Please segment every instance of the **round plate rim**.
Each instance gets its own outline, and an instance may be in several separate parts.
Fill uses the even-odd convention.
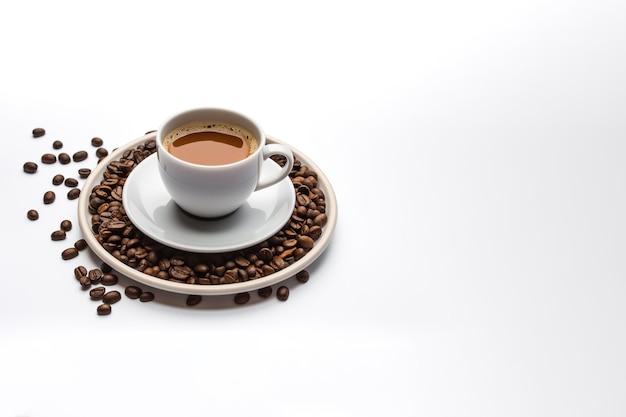
[[[150,132],[115,149],[105,158],[101,160],[86,180],[78,200],[78,222],[84,238],[88,245],[97,257],[118,272],[139,283],[158,289],[176,293],[194,295],[227,295],[251,291],[276,284],[293,276],[313,263],[326,249],[330,243],[336,226],[338,213],[337,202],[334,191],[326,176],[313,161],[287,143],[271,136],[267,135],[267,143],[277,143],[289,147],[296,158],[316,172],[318,177],[318,186],[324,193],[328,208],[327,213],[328,221],[315,245],[304,257],[285,268],[265,277],[240,283],[212,285],[184,284],[161,279],[142,273],[118,260],[101,246],[91,229],[91,215],[88,211],[89,197],[94,186],[101,181],[102,175],[109,163],[117,159],[126,151],[133,148],[142,143],[156,138],[156,132]]]

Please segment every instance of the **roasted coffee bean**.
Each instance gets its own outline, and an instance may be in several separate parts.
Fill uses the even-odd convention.
[[[82,288],[85,289],[89,288],[91,286],[91,282],[87,276],[80,276],[78,280]]]
[[[52,145],[53,149],[57,150],[62,148],[63,147],[63,143],[59,140],[55,140]]]
[[[74,246],[77,250],[81,251],[87,248],[88,246],[88,245],[85,239],[81,238],[82,239],[78,239],[74,244]]]
[[[46,153],[41,156],[41,162],[45,164],[54,164],[57,160],[57,156],[51,153]]]
[[[63,152],[59,154],[58,159],[61,164],[66,165],[70,163],[71,162],[71,158],[69,154]]]
[[[73,188],[78,186],[78,184],[79,184],[77,179],[73,178],[70,177],[70,178],[65,179],[64,184],[68,187]]]
[[[78,251],[76,248],[72,247],[64,250],[61,255],[63,260],[68,260],[76,257],[77,255],[78,257]]]
[[[31,173],[31,174],[36,172],[38,168],[38,165],[34,162],[25,162],[23,166],[23,171],[27,173]]]
[[[304,270],[302,270],[296,274],[296,278],[298,282],[304,283],[308,282],[309,278],[309,274],[308,271]]]
[[[78,171],[80,178],[85,179],[91,174],[91,169],[87,168],[80,168]]]
[[[65,179],[63,175],[62,174],[58,174],[53,177],[52,182],[53,185],[59,185],[63,183]]]
[[[79,162],[83,161],[88,158],[88,154],[87,152],[83,150],[84,151],[78,151],[73,154],[72,158],[74,162]]]
[[[142,292],[139,298],[140,301],[143,302],[148,302],[153,301],[155,297],[154,293],[146,291],[147,292]]]
[[[314,240],[311,237],[307,236],[299,236],[297,239],[297,245],[305,249],[309,249],[313,248],[314,244]]]
[[[96,151],[96,156],[99,158],[103,158],[107,156],[108,156],[108,150],[104,148],[98,148]]]
[[[67,220],[63,220],[60,224],[60,229],[65,231],[69,231],[72,230],[72,223],[71,221],[66,219]]]
[[[70,190],[69,190],[67,194],[67,198],[70,200],[74,200],[80,197],[80,189],[78,188],[74,188]]]
[[[106,304],[102,304],[97,307],[97,314],[100,315],[108,315],[111,313],[111,309],[112,311],[111,305],[104,303]]]
[[[102,300],[107,304],[113,304],[121,300],[121,295],[119,291],[114,290],[112,291],[107,292],[103,295]]]
[[[88,272],[87,268],[86,267],[81,265],[75,268],[74,271],[75,278],[78,280],[79,278],[83,276],[87,276]]]
[[[107,290],[103,287],[98,287],[91,289],[89,293],[91,299],[94,300],[101,300],[106,291]]]
[[[250,294],[247,292],[243,292],[235,295],[234,300],[235,303],[239,305],[241,305],[247,303],[250,299]]]
[[[128,298],[132,299],[136,299],[141,297],[142,293],[142,289],[136,286],[127,286],[125,289],[125,294]]]
[[[64,240],[66,237],[66,232],[63,230],[57,230],[51,233],[51,240],[56,241]]]
[[[277,290],[277,296],[278,300],[282,301],[286,301],[288,299],[289,295],[289,291],[288,287],[284,286],[280,286]]]
[[[202,296],[198,295],[188,295],[186,299],[186,305],[190,306],[194,306],[198,304],[202,301]]]
[[[272,294],[272,287],[270,286],[266,286],[268,287],[264,287],[257,290],[257,293],[260,297],[267,298]]]
[[[39,218],[39,214],[37,210],[33,209],[27,211],[27,218],[30,220],[36,220]]]
[[[91,140],[91,145],[95,147],[99,147],[103,145],[103,139],[102,139],[98,137],[93,137]]]
[[[104,276],[103,272],[100,269],[96,268],[91,270],[90,270],[87,275],[87,276],[92,284],[96,284],[100,283],[103,276]]]
[[[56,194],[52,191],[48,191],[44,193],[43,199],[43,203],[46,204],[51,204],[55,201],[56,197]]]
[[[33,137],[37,138],[45,135],[45,129],[41,128],[34,128],[32,132]]]
[[[101,270],[106,274],[111,273],[113,269],[112,268],[111,266],[106,263],[102,263],[100,267]]]
[[[101,284],[108,286],[114,285],[118,283],[118,276],[109,272],[110,273],[104,273],[104,274],[101,278]]]

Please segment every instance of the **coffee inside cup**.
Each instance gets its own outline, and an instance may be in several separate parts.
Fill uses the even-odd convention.
[[[234,163],[244,159],[253,154],[258,148],[258,143],[254,135],[245,128],[232,124],[217,122],[193,122],[174,129],[165,135],[163,142],[164,148],[171,154],[180,159],[191,163],[203,165],[222,165]]]

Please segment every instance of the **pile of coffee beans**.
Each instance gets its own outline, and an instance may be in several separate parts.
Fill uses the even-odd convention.
[[[156,142],[152,139],[124,152],[121,158],[110,162],[106,168],[101,182],[89,191],[89,210],[91,215],[92,231],[99,243],[119,261],[141,272],[161,279],[193,285],[214,285],[240,283],[269,275],[287,267],[302,258],[312,249],[319,238],[327,221],[325,195],[318,187],[316,173],[296,159],[290,175],[296,195],[296,201],[292,216],[285,226],[276,234],[260,244],[243,250],[217,254],[201,254],[177,250],[154,241],[140,232],[127,218],[122,201],[122,192],[127,177],[138,164],[156,151]],[[88,290],[92,300],[101,302],[96,309],[98,315],[110,315],[113,305],[121,300],[121,293],[116,290],[108,290],[104,287],[117,285],[120,280],[109,265],[103,263],[100,268],[89,270],[83,266],[74,268],[74,275],[82,289]],[[80,150],[70,155],[64,152],[58,154],[44,153],[40,159],[41,163],[47,165],[81,162],[88,158],[88,151]],[[64,185],[70,189],[66,195],[69,200],[77,199],[81,192],[78,179],[57,174],[51,180],[54,186]],[[131,284],[123,290],[127,298],[148,302],[154,300],[155,294]],[[88,248],[85,239],[78,239],[74,244],[60,252],[63,260],[75,259],[80,251]],[[54,241],[64,241],[72,227],[71,220],[62,220],[58,229],[51,232],[50,238]],[[100,137],[94,137],[91,142],[99,162],[109,154]],[[240,306],[251,300],[248,291],[234,295],[234,302]],[[283,302],[289,297],[289,289],[284,285],[277,288],[276,297]],[[50,189],[43,194],[43,203],[47,205],[55,203],[56,193]],[[24,173],[33,174],[38,172],[38,164],[29,160],[23,167]],[[201,295],[188,295],[185,304],[192,307],[203,301]],[[272,293],[272,286],[267,286],[256,291],[260,298],[269,298]],[[90,176],[92,169],[82,166],[77,172],[79,178],[84,179]],[[301,271],[295,276],[299,283],[308,282],[308,271]],[[39,219],[39,211],[30,208],[27,212],[27,218],[33,221]],[[45,128],[35,128],[32,136],[38,138],[45,135]],[[52,145],[55,150],[63,149],[63,143],[57,139]],[[286,162],[279,157],[273,157],[280,166]]]
[[[325,195],[318,187],[317,174],[296,159],[290,175],[296,195],[295,206],[291,218],[281,230],[265,241],[246,249],[231,252],[212,254],[201,254],[174,249],[157,242],[146,236],[134,226],[127,216],[122,201],[122,192],[126,179],[135,167],[156,150],[156,140],[148,140],[135,148],[127,150],[120,159],[110,162],[105,171],[101,182],[90,190],[89,205],[93,233],[103,248],[119,261],[143,273],[165,280],[193,285],[214,285],[239,283],[267,276],[285,268],[302,258],[312,249],[319,238],[327,221]],[[197,299],[192,297],[191,306]],[[277,158],[279,164],[285,163]]]

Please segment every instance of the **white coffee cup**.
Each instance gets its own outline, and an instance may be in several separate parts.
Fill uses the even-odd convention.
[[[156,137],[158,164],[161,179],[172,198],[183,210],[198,217],[213,218],[225,216],[237,210],[254,192],[275,184],[287,177],[293,166],[293,155],[290,149],[280,144],[266,144],[266,137],[260,126],[248,117],[233,111],[217,108],[200,108],[183,112],[169,118],[158,128]],[[171,132],[184,136],[184,126],[197,125],[196,122],[219,127],[234,127],[238,134],[251,134],[256,141],[256,149],[243,159],[221,165],[208,165],[186,161],[175,156],[167,149],[169,142],[176,140]],[[264,161],[273,155],[283,155],[287,161],[281,169],[271,173],[262,173]]]

